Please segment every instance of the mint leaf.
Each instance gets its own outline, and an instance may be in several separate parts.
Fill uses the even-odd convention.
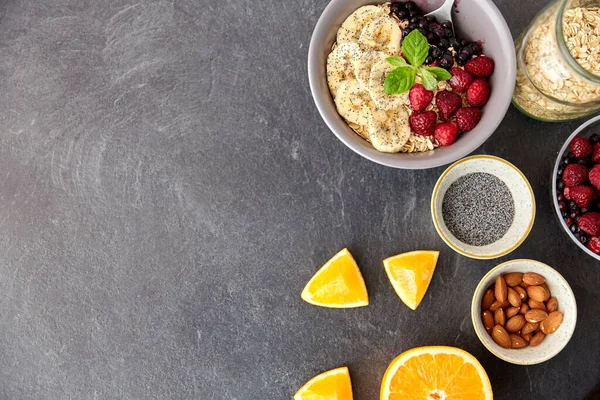
[[[386,57],[386,61],[393,66],[398,67],[402,67],[409,66],[409,65],[402,57],[396,56]]]
[[[385,93],[390,94],[401,94],[409,90],[413,85],[415,81],[416,73],[414,69],[408,66],[397,68],[390,72],[386,77],[384,83],[384,89]]]
[[[451,74],[446,70],[442,68],[438,67],[425,67],[424,69],[433,74],[438,81],[445,81],[451,79]]]
[[[403,41],[402,46],[402,51],[407,60],[415,67],[418,67],[423,64],[428,55],[429,48],[429,44],[427,38],[417,30],[415,29],[406,36]]]
[[[435,89],[437,86],[437,80],[434,74],[425,69],[421,69],[419,70],[421,77],[422,83],[425,88],[426,89],[431,91]]]

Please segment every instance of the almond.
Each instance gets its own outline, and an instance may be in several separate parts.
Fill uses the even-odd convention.
[[[506,321],[506,318],[504,312],[502,308],[498,308],[494,313],[494,320],[495,324],[504,326]]]
[[[513,272],[504,275],[504,279],[509,287],[511,287],[519,285],[522,281],[523,273],[517,272]]]
[[[495,298],[501,302],[507,301],[507,287],[506,283],[504,279],[500,274],[496,279],[495,286]]]
[[[489,309],[492,304],[495,300],[494,291],[491,287],[484,293],[482,301],[482,307],[485,311],[485,309]]]
[[[519,313],[523,315],[530,309],[528,305],[526,303],[522,303],[521,307],[520,308]]]
[[[547,301],[550,297],[550,294],[544,287],[540,286],[529,286],[527,289],[527,293],[530,298],[535,300],[539,302],[543,302]]]
[[[533,335],[531,333],[523,334],[522,332],[521,337],[528,342],[530,342]]]
[[[508,333],[507,332],[503,327],[499,325],[495,325],[492,330],[492,337],[495,342],[499,345],[504,348],[510,348],[511,344],[511,340]]]
[[[501,308],[505,308],[509,306],[511,304],[507,301],[503,302],[498,301],[500,300],[495,300],[493,304],[491,305],[489,309],[491,312],[495,312],[497,309]]]
[[[545,334],[544,333],[540,331],[533,336],[530,341],[529,344],[531,347],[534,347],[538,345],[544,340],[545,336]]]
[[[538,329],[539,325],[539,323],[526,322],[526,324],[522,327],[521,332],[523,334],[528,334],[534,332]]]
[[[539,309],[545,311],[547,311],[547,309],[544,303],[542,302],[537,301],[533,299],[529,299],[528,304],[528,305],[530,308],[531,309]]]
[[[485,310],[482,314],[482,321],[487,332],[491,334],[493,326],[494,326],[494,319],[492,314],[489,310]]]
[[[518,314],[520,309],[521,308],[515,307],[511,307],[506,309],[505,314],[506,318],[509,319]]]
[[[524,316],[520,315],[515,315],[507,321],[505,327],[507,331],[512,333],[516,332],[520,330],[526,325],[527,321],[526,321]]]
[[[507,298],[510,304],[514,307],[520,307],[522,301],[519,294],[513,289],[508,287],[507,292]]]
[[[546,283],[544,283],[539,286],[543,287],[548,293],[551,293],[549,288],[548,287]]]
[[[547,334],[551,334],[555,332],[561,324],[563,319],[563,314],[558,311],[554,311],[549,314],[547,318],[543,320],[540,324],[540,328],[543,333]]]
[[[547,309],[550,313],[558,310],[558,302],[556,298],[554,297],[552,297],[547,301],[546,306]]]
[[[525,273],[524,273],[522,278],[523,282],[524,283],[528,286],[533,285],[540,285],[544,283],[545,283],[545,278],[540,275],[535,273],[529,272]]]
[[[525,347],[529,344],[522,337],[515,334],[511,334],[509,335],[511,342],[511,348],[515,348],[516,349]]]
[[[525,319],[529,322],[536,323],[536,322],[540,322],[547,318],[548,314],[544,311],[539,309],[532,309],[528,311],[527,311],[525,315]]]
[[[519,295],[522,301],[524,301],[528,298],[526,289],[520,286],[517,286],[513,288]]]

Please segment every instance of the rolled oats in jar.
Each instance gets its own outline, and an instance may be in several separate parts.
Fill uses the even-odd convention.
[[[517,59],[517,82],[512,102],[526,114],[534,118],[547,121],[565,121],[593,114],[600,109],[600,0],[587,1],[579,0],[556,0],[544,9],[533,21],[530,26],[516,41]]]

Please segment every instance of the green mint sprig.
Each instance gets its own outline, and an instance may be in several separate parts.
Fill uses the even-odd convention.
[[[428,90],[432,90],[436,88],[439,81],[449,80],[451,76],[447,70],[437,67],[421,67],[428,55],[429,49],[429,44],[426,37],[417,30],[413,30],[410,34],[405,37],[402,44],[402,51],[406,60],[399,56],[393,56],[386,58],[387,62],[396,68],[387,75],[384,82],[384,89],[386,94],[402,94],[409,90],[414,84],[417,75],[421,77],[422,84]]]

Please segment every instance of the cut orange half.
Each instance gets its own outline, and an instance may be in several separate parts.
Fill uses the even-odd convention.
[[[414,310],[418,307],[424,296],[430,284],[437,262],[439,255],[439,251],[429,251],[421,250],[401,254],[385,259],[383,262],[385,270],[392,285],[397,294],[404,303],[410,308]]]
[[[341,367],[323,373],[316,376],[307,382],[294,396],[294,400],[353,400],[351,381],[349,371],[347,367]]]
[[[380,396],[380,400],[492,400],[493,396],[491,385],[484,369],[475,357],[464,350],[452,347],[438,346],[430,346],[411,349],[401,354],[389,365],[383,379]]]
[[[368,305],[368,296],[365,284],[360,271],[353,257],[347,249],[343,249],[323,265],[307,284],[301,294],[301,298],[307,302],[314,305],[333,308],[346,308],[359,307]]]

